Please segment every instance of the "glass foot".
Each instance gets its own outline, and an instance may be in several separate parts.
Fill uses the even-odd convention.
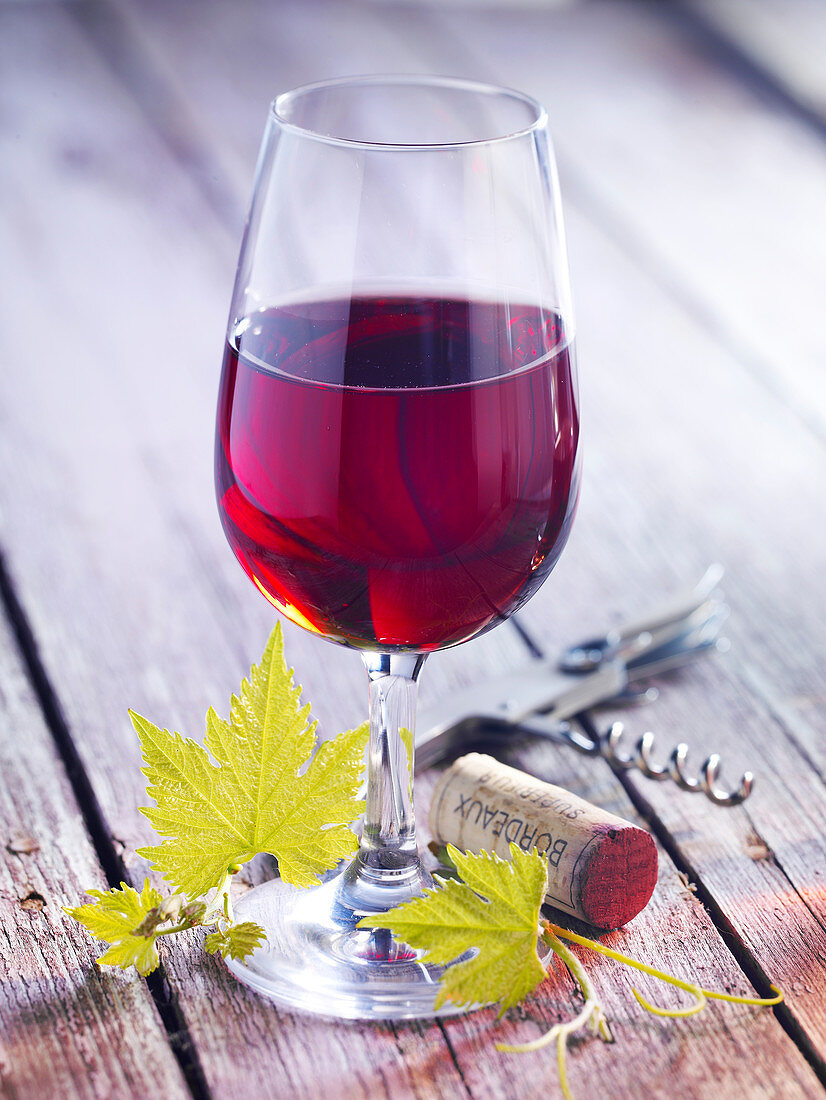
[[[363,895],[363,879],[352,864],[334,878],[316,888],[298,889],[276,879],[253,889],[233,906],[237,921],[255,921],[265,928],[268,941],[243,961],[227,960],[228,969],[241,981],[280,1004],[306,1012],[337,1018],[382,1020],[455,1015],[469,1010],[448,1003],[436,1011],[434,1005],[438,983],[448,967],[421,962],[422,953],[396,941],[387,929],[361,930],[354,926],[372,908],[357,899]],[[421,877],[403,890],[408,897],[420,892]]]

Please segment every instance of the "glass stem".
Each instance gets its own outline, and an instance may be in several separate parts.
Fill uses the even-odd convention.
[[[413,802],[413,740],[416,710],[417,680],[426,655],[368,653],[362,654],[370,683],[370,730],[366,808],[359,860],[367,867],[399,871],[418,863]]]

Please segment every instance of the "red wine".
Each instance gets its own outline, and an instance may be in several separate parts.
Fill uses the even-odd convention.
[[[578,488],[578,412],[570,349],[559,316],[536,307],[511,307],[449,298],[364,297],[287,305],[254,313],[238,324],[225,354],[218,417],[215,477],[222,522],[230,544],[252,581],[287,618],[334,640],[359,647],[424,651],[467,640],[511,614],[540,586],[562,551],[572,522]]]

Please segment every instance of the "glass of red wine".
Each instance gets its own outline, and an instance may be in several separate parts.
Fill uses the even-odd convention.
[[[569,284],[556,176],[544,109],[525,94],[447,78],[374,77],[336,80],[299,88],[275,99],[264,136],[230,314],[218,413],[215,481],[226,538],[255,586],[292,622],[361,653],[371,685],[366,812],[358,855],[316,889],[298,890],[276,880],[252,890],[237,906],[239,918],[264,924],[268,943],[246,961],[229,963],[236,976],[282,1004],[330,1016],[379,1019],[433,1016],[436,986],[445,968],[431,965],[385,930],[359,930],[357,923],[417,896],[429,881],[417,851],[412,798],[412,745],[417,677],[428,653],[474,638],[511,616],[543,583],[563,550],[573,518],[579,486],[579,428]]]

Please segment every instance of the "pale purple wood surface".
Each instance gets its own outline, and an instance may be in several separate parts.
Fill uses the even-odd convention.
[[[826,760],[821,576],[826,565],[822,291],[826,269],[826,157],[812,99],[787,80],[783,96],[770,94],[797,48],[808,56],[813,14],[787,19],[775,66],[750,29],[740,44],[766,72],[763,85],[731,56],[745,6],[732,0],[719,20],[700,2],[680,8],[619,0],[565,5],[239,0],[79,0],[75,3],[0,5],[0,157],[3,379],[0,385],[0,539],[10,631],[1,636],[2,840],[8,846],[0,968],[0,1092],[3,1096],[392,1097],[522,1098],[558,1095],[553,1052],[517,1057],[496,1053],[492,1039],[524,1040],[578,1011],[572,983],[555,978],[498,1025],[490,1011],[439,1024],[343,1025],[282,1012],[239,986],[193,937],[167,951],[157,980],[96,973],[93,946],[58,910],[116,875],[142,881],[143,787],[127,706],[197,738],[207,705],[225,701],[267,638],[272,611],[243,577],[220,533],[210,482],[218,360],[237,250],[266,104],[276,91],[323,76],[372,71],[449,72],[520,86],[547,102],[559,155],[578,313],[587,474],[575,535],[557,571],[519,620],[534,646],[549,652],[697,576],[712,558],[728,565],[731,653],[665,681],[657,704],[625,716],[634,732],[652,726],[664,747],[687,739],[696,759],[719,747],[732,778],[748,765],[759,777],[749,804],[730,811],[549,746],[513,746],[507,759],[653,828],[660,843],[660,880],[651,907],[609,942],[668,970],[741,994],[776,980],[788,997],[777,1013],[717,1005],[692,1022],[655,1021],[633,1002],[628,974],[608,960],[587,960],[619,1041],[579,1043],[569,1059],[577,1097],[801,1097],[821,1094],[826,1046]],[[362,720],[366,699],[356,657],[287,627],[288,655],[326,733]],[[424,701],[523,661],[530,650],[512,625],[431,660],[425,674]],[[678,999],[640,977],[641,992],[673,1006]],[[422,809],[436,776],[416,784]],[[21,836],[36,838],[37,852],[17,853]]]

